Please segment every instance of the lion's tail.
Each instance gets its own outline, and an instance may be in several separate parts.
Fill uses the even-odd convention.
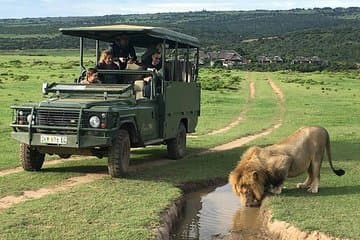
[[[327,157],[330,164],[330,166],[333,171],[337,176],[341,176],[345,174],[345,171],[342,169],[335,169],[333,166],[331,156],[331,155],[330,138],[328,133],[325,129],[327,137],[326,142],[326,147]]]

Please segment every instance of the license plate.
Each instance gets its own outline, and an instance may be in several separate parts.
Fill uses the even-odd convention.
[[[41,143],[50,144],[57,144],[62,145],[67,144],[67,136],[63,136],[49,135],[41,135],[40,137],[40,141]]]

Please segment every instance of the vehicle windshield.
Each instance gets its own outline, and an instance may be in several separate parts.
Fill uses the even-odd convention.
[[[75,84],[54,83],[50,84],[45,83],[43,86],[43,91],[44,95],[49,95],[52,97],[63,98],[70,97],[89,97],[94,98],[98,97],[105,98],[110,98],[112,97],[121,98],[125,97],[126,98],[133,96],[133,85],[129,84],[95,84],[89,85],[79,84],[73,83]]]

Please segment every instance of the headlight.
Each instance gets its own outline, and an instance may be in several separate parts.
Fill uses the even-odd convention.
[[[89,122],[90,126],[94,128],[98,128],[100,125],[100,118],[97,116],[91,116],[89,120]]]
[[[24,110],[17,110],[17,117],[16,115],[17,119],[17,123],[20,125],[24,125],[29,123],[29,120],[31,120],[31,112]]]
[[[32,121],[31,114],[28,114],[26,118],[28,123],[30,123]]]
[[[35,120],[34,122],[35,118],[35,115],[31,116],[31,114],[28,114],[26,117],[27,123],[30,123],[34,125],[35,124]]]

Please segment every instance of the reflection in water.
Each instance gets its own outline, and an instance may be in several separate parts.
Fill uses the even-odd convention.
[[[231,234],[223,239],[242,239],[251,240],[268,239],[272,238],[267,235],[264,223],[264,216],[260,212],[260,208],[239,208],[233,216],[233,224]]]
[[[262,226],[263,224],[262,217],[258,208],[241,208],[239,199],[232,193],[230,185],[225,185],[221,187],[206,189],[198,192],[187,194],[187,203],[185,217],[180,226],[177,233],[173,237],[173,239],[180,240],[193,240],[198,239],[202,240],[217,239],[244,239],[248,240],[257,239],[268,239],[265,234]]]

